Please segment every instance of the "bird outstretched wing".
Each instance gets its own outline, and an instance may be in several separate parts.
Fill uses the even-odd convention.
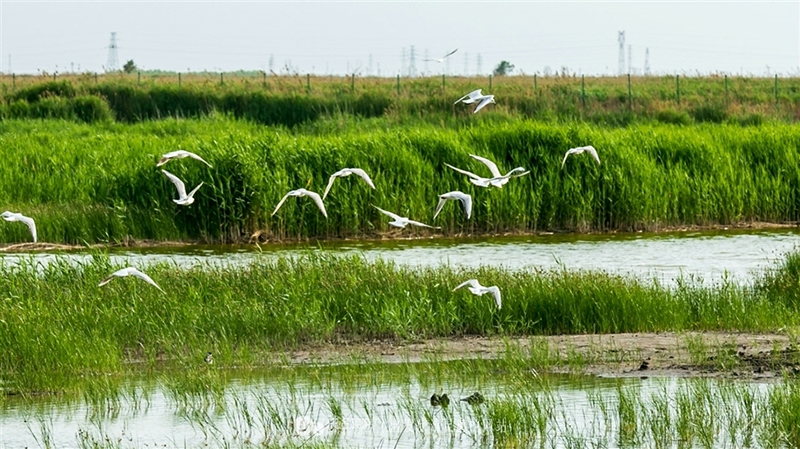
[[[128,274],[139,278],[143,280],[149,284],[155,287],[163,293],[165,293],[163,289],[159,286],[158,286],[156,282],[146,274],[142,272],[135,268],[131,268],[128,273]]]
[[[463,287],[467,286],[475,288],[480,288],[480,286],[479,282],[475,279],[470,279],[460,284],[452,290],[457,291]]]
[[[189,157],[202,162],[208,166],[208,167],[212,167],[211,164],[210,164],[201,157],[198,155],[194,153],[186,151],[186,155]]]
[[[351,171],[352,173],[357,175],[363,179],[372,189],[376,189],[376,188],[373,182],[369,176],[363,169],[357,168],[352,168]]]
[[[445,163],[446,166],[473,179],[479,180],[483,178],[470,172],[453,166],[447,163]]]
[[[18,220],[19,221],[27,225],[32,235],[33,241],[33,242],[37,242],[37,232],[35,223],[33,219],[29,217],[20,214]]]
[[[488,95],[483,97],[478,105],[473,112],[473,114],[478,112],[488,104],[492,102],[493,102],[494,96],[492,95]]]
[[[470,154],[471,157],[481,162],[486,165],[489,169],[493,177],[497,177],[501,176],[498,166],[492,161],[486,158],[476,155]]]
[[[176,176],[167,171],[162,169],[161,170],[176,187],[180,199],[181,198],[186,198],[187,196],[184,182]]]
[[[323,203],[322,199],[318,193],[311,191],[307,191],[306,190],[305,195],[311,198],[316,204],[321,211],[323,215],[327,218],[328,216]]]
[[[286,194],[283,197],[279,202],[276,207],[271,216],[274,216],[280,208],[284,203],[289,196],[291,196],[294,191],[291,191]]]
[[[498,287],[496,286],[492,286],[487,288],[487,291],[493,295],[498,309],[501,309],[502,305],[501,293]]]
[[[385,210],[373,205],[373,207],[374,207],[382,213],[388,216],[394,220],[401,220],[405,217],[400,217],[400,216],[391,212]]]

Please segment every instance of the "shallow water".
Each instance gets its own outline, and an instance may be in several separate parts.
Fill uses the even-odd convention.
[[[186,246],[110,251],[114,263],[138,265],[162,261],[173,261],[180,265],[209,263],[234,265],[245,264],[261,257],[293,256],[322,251],[335,254],[360,254],[371,260],[380,258],[411,266],[432,266],[444,264],[471,267],[482,265],[502,266],[511,269],[537,268],[550,269],[563,267],[569,270],[603,270],[649,280],[653,278],[666,285],[674,285],[678,278],[690,279],[696,283],[711,284],[726,279],[741,283],[751,282],[755,275],[769,267],[786,253],[800,244],[800,231],[794,229],[778,230],[744,231],[740,230],[651,234],[554,235],[473,239],[444,239],[371,242],[323,242],[318,244],[242,246]],[[58,254],[76,261],[88,261],[92,256],[85,252],[76,251],[58,253],[2,254],[0,259],[13,265],[21,258],[32,258],[43,265],[52,262]]]
[[[492,378],[465,370],[448,378],[428,379],[418,374],[408,377],[376,374],[374,367],[364,368],[373,370],[371,376],[350,378],[309,376],[251,376],[230,380],[221,388],[189,393],[174,385],[170,387],[151,381],[126,387],[127,392],[112,399],[69,402],[56,397],[0,402],[0,447],[94,447],[89,443],[100,442],[102,447],[248,447],[268,442],[279,445],[325,444],[334,447],[491,447],[514,441],[535,447],[591,447],[648,447],[658,443],[663,447],[673,447],[680,437],[680,418],[701,419],[704,412],[713,413],[713,422],[706,435],[693,436],[711,447],[741,447],[747,440],[769,432],[753,411],[764,404],[773,385],[706,379],[635,378],[613,379],[559,375],[536,376],[532,374],[504,376],[501,371]],[[434,392],[447,392],[454,399],[448,408],[430,406],[429,396]],[[488,401],[475,407],[456,399],[480,391]],[[697,408],[682,412],[675,397],[686,396]],[[626,415],[621,403],[633,400],[632,415]],[[666,422],[668,427],[659,432],[657,426]]]

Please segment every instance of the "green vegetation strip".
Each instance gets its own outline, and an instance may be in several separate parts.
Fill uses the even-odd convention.
[[[199,363],[208,350],[225,365],[261,363],[260,355],[320,342],[472,335],[532,335],[697,330],[735,330],[768,331],[799,324],[797,279],[800,272],[800,255],[791,255],[780,268],[751,287],[724,284],[707,289],[682,284],[675,290],[603,273],[514,271],[492,268],[464,271],[446,267],[414,269],[360,259],[311,256],[298,259],[263,259],[242,268],[204,267],[185,269],[167,263],[142,268],[166,290],[166,294],[133,277],[116,279],[102,289],[96,285],[115,268],[100,254],[90,263],[76,267],[63,258],[43,268],[32,262],[15,267],[0,264],[0,347],[0,373],[4,387],[20,390],[49,388],[75,376],[127,371],[128,362],[139,361],[140,367],[153,367],[165,361]],[[498,285],[504,294],[503,309],[497,310],[491,298],[474,296],[465,291],[452,292],[454,285],[474,276],[486,285]]]
[[[114,124],[82,125],[58,121],[13,121],[0,123],[0,143],[5,161],[0,168],[0,201],[4,208],[36,219],[40,241],[73,244],[123,241],[129,238],[164,240],[248,241],[255,232],[269,239],[374,237],[391,228],[372,204],[423,222],[431,221],[438,194],[459,189],[474,196],[473,218],[467,221],[458,207],[446,207],[435,223],[445,235],[564,230],[632,230],[687,225],[726,224],[752,220],[777,222],[796,221],[800,215],[800,128],[777,124],[751,128],[728,125],[689,127],[644,124],[616,130],[580,124],[562,126],[515,120],[494,123],[488,116],[473,126],[454,130],[422,124],[396,127],[386,119],[330,121],[306,128],[303,134],[226,119],[172,120],[131,125]],[[302,187],[322,193],[331,173],[343,167],[361,167],[374,178],[376,191],[353,177],[337,181],[326,201],[327,221],[308,199],[290,199],[274,217],[269,216],[286,191]],[[488,176],[487,168],[468,156],[472,153],[491,158],[505,171],[520,165],[532,171],[530,175],[512,180],[501,189],[480,189],[469,183],[466,177],[446,167],[446,163]],[[162,154],[179,148],[195,151],[211,163],[213,169],[191,160],[174,161],[165,167],[185,181],[188,188],[204,182],[190,207],[175,205],[176,189],[154,164]],[[0,243],[29,242],[27,227],[18,223],[1,223]],[[602,164],[581,156],[568,159],[563,170],[560,163],[567,148],[592,143],[598,150]]]
[[[498,103],[481,112],[546,121],[581,121],[616,126],[647,122],[683,124],[707,122],[758,125],[766,120],[797,121],[795,105],[800,98],[799,79],[693,77],[677,79],[672,76],[627,78],[531,77],[468,77],[396,79],[391,78],[310,77],[302,79],[291,76],[274,77],[248,76],[228,78],[224,83],[216,73],[209,77],[195,74],[179,80],[177,76],[142,77],[104,76],[102,80],[87,76],[67,77],[57,81],[45,81],[37,77],[17,77],[0,79],[0,119],[57,118],[89,122],[116,120],[129,123],[147,120],[200,117],[219,112],[267,125],[295,126],[338,114],[366,117],[399,117],[437,123],[442,120],[470,120],[471,108],[464,105],[454,106],[452,102],[476,88],[495,95]]]

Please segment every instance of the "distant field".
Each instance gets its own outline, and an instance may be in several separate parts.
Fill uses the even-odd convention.
[[[445,235],[543,231],[646,230],[669,226],[724,224],[752,221],[788,222],[800,219],[800,128],[774,122],[751,128],[731,124],[690,126],[639,124],[617,129],[582,123],[550,124],[479,114],[471,126],[451,129],[429,124],[399,125],[387,119],[322,121],[293,131],[224,118],[152,121],[138,124],[101,123],[90,125],[54,120],[0,121],[0,143],[5,161],[0,167],[0,201],[6,209],[36,218],[40,241],[76,244],[140,239],[227,242],[248,241],[254,233],[271,240],[315,238],[378,237],[392,230],[373,204],[423,222],[432,222],[438,194],[458,189],[474,195],[473,218],[467,221],[457,205],[449,204],[435,222]],[[350,166],[363,168],[375,179],[376,191],[354,177],[338,180],[325,202],[329,216],[326,220],[309,200],[290,198],[273,218],[271,213],[286,191],[302,187],[322,193],[332,172]],[[186,181],[188,189],[204,181],[193,206],[176,206],[176,189],[154,165],[161,154],[179,148],[198,152],[213,165],[213,169],[192,160],[172,161],[166,168]],[[488,170],[468,154],[490,157],[504,170],[523,165],[532,174],[513,180],[501,189],[481,189],[470,184],[466,178],[443,165],[447,163],[488,176]],[[0,222],[0,243],[28,242],[31,237],[23,224]],[[597,147],[603,164],[598,165],[586,154],[569,159],[564,169],[560,168],[565,149],[590,143]],[[399,235],[414,235],[421,231],[407,230]]]
[[[218,111],[264,124],[296,125],[326,116],[349,114],[365,117],[385,116],[438,123],[464,119],[470,115],[467,105],[453,106],[453,102],[465,93],[477,88],[496,95],[498,102],[494,113],[544,121],[583,121],[616,126],[645,121],[681,124],[705,122],[733,122],[751,126],[766,120],[793,122],[800,118],[800,78],[692,77],[631,77],[629,86],[627,77],[528,76],[396,78],[321,76],[268,76],[252,73],[163,74],[132,74],[49,76],[3,76],[0,80],[0,118],[65,118],[93,121],[112,117],[128,122],[169,117],[196,117]],[[110,106],[109,114],[99,105],[90,105],[87,97],[102,98]]]

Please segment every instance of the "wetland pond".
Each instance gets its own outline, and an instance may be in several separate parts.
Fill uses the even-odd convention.
[[[246,370],[199,362],[180,370],[128,376],[98,376],[78,382],[85,384],[81,394],[52,394],[0,397],[0,448],[37,447],[336,447],[395,448],[438,447],[790,447],[800,444],[800,432],[796,427],[800,388],[793,380],[758,381],[717,378],[640,377],[606,378],[575,374],[535,373],[530,357],[511,361],[501,358],[494,360],[429,361],[376,364],[355,360],[336,365],[291,365]],[[728,280],[746,284],[800,243],[800,233],[794,229],[754,231],[724,231],[663,234],[565,235],[475,239],[450,239],[373,242],[327,242],[319,245],[197,246],[109,250],[113,263],[141,265],[164,261],[186,264],[245,264],[262,257],[299,256],[315,250],[344,255],[358,253],[371,260],[380,258],[414,266],[450,265],[463,266],[497,265],[512,269],[602,270],[675,285],[678,279],[707,284]],[[14,264],[25,258],[45,265],[63,257],[78,263],[92,259],[92,253],[81,251],[2,253],[3,263]],[[449,393],[449,407],[431,405],[432,393]],[[475,406],[458,400],[479,391],[487,400]]]
[[[380,366],[299,367],[278,373],[216,371],[221,368],[201,366],[193,379],[133,381],[112,394],[92,395],[70,400],[56,396],[30,400],[7,398],[0,409],[0,447],[298,447],[302,446],[388,448],[445,447],[458,448],[481,447],[766,447],[783,442],[781,418],[787,411],[780,401],[797,400],[797,391],[780,383],[757,383],[705,378],[604,378],[562,374],[539,374],[529,369],[504,369],[503,362],[474,360],[469,362],[426,362]],[[448,407],[431,405],[430,395],[445,392],[452,398]],[[486,402],[472,405],[459,400],[480,391]]]
[[[649,234],[641,233],[582,235],[568,234],[470,239],[451,238],[411,240],[322,242],[318,244],[213,246],[205,245],[154,247],[108,250],[113,263],[139,265],[171,260],[179,265],[214,264],[229,265],[246,264],[263,257],[298,256],[312,252],[347,255],[360,254],[368,260],[382,259],[413,266],[432,266],[446,264],[457,266],[476,267],[483,265],[500,266],[510,269],[537,269],[598,270],[650,280],[655,279],[665,285],[674,285],[679,278],[691,283],[708,285],[725,280],[748,284],[759,273],[800,244],[800,229],[789,229],[685,232]],[[0,253],[0,260],[13,265],[23,258],[32,258],[36,263],[47,264],[59,257],[65,257],[77,262],[89,260],[92,256],[84,251],[59,252]]]

